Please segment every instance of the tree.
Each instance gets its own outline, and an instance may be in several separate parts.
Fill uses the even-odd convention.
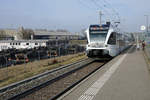
[[[81,32],[81,34],[85,40],[87,38],[86,33],[86,29],[82,29]]]
[[[27,40],[31,39],[31,35],[34,35],[34,31],[31,29],[24,29],[20,32],[22,33],[22,38]]]
[[[5,37],[7,36],[5,31],[4,30],[0,30],[0,40],[1,40]]]

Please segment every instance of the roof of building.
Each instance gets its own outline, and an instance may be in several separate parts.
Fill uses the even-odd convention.
[[[70,36],[76,36],[78,34],[73,34],[70,32],[59,32],[55,31],[57,32],[44,31],[34,31],[34,34],[37,35],[51,35],[58,36],[59,35],[63,36],[70,35],[68,36],[72,35]]]
[[[17,42],[31,42],[29,43],[36,42],[46,42],[50,40],[1,40],[0,43],[4,43]]]

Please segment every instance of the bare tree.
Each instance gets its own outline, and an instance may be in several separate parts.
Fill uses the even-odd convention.
[[[31,35],[34,35],[34,31],[31,29],[24,29],[20,32],[22,33],[22,38],[27,40],[31,39]]]
[[[5,31],[4,30],[0,30],[0,40],[1,40],[5,37],[7,36]]]
[[[86,37],[86,29],[82,29],[81,32],[81,33],[85,39]]]

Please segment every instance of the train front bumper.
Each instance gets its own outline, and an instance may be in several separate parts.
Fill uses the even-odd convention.
[[[107,48],[100,49],[96,49],[92,48],[94,49],[88,49],[86,50],[87,56],[95,56],[93,57],[98,56],[100,57],[107,56],[109,55],[109,50],[105,49]]]

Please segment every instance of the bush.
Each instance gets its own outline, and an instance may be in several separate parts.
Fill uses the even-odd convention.
[[[52,64],[54,64],[58,63],[58,62],[55,58],[52,62]]]

